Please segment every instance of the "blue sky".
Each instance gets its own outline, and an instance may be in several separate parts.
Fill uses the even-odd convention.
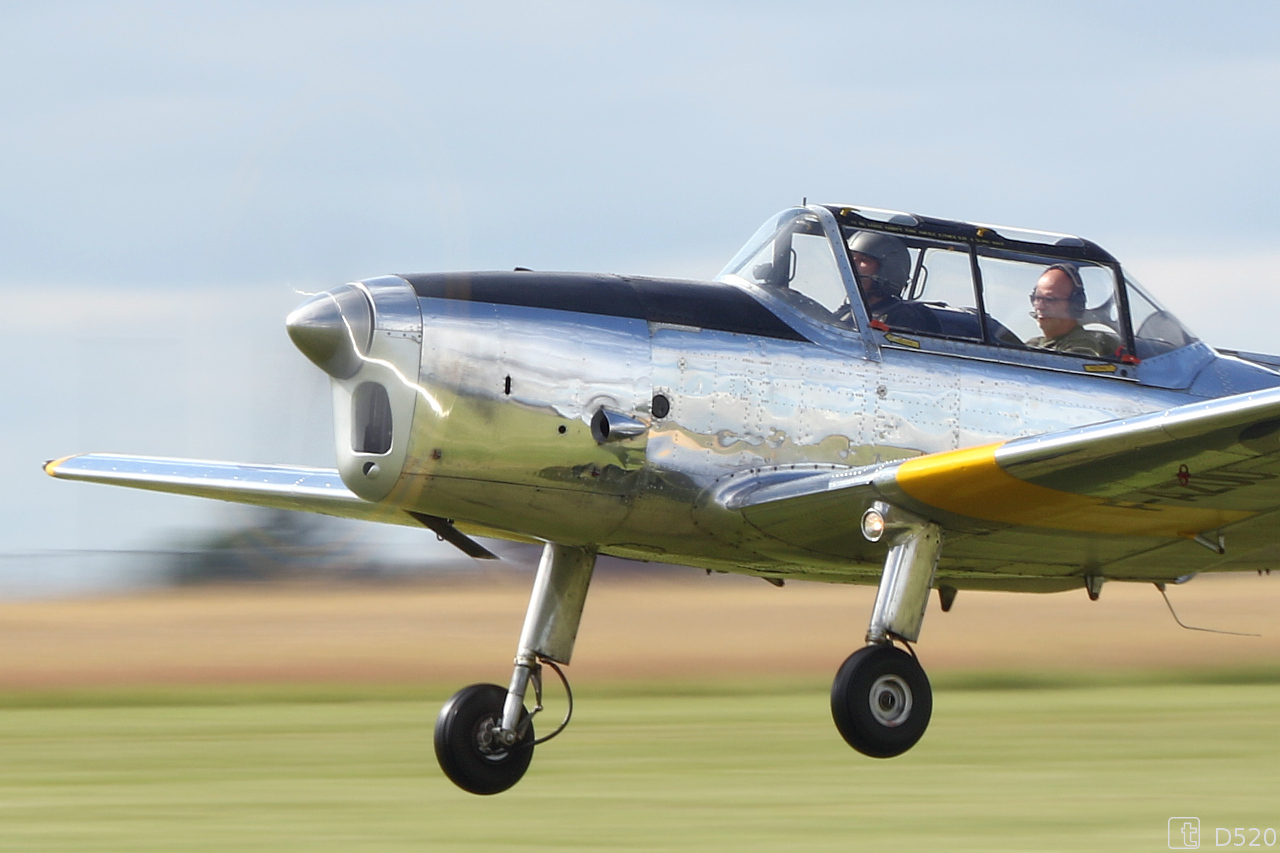
[[[1210,343],[1273,351],[1280,241],[1280,6],[1267,3],[806,3],[329,3],[49,3],[0,7],[0,325],[11,386],[0,469],[7,481],[0,522],[4,554],[58,548],[143,547],[228,518],[221,507],[42,480],[41,459],[92,448],[329,465],[325,384],[284,339],[281,318],[302,292],[384,272],[523,267],[710,276],[769,214],[804,197],[1083,234],[1109,248]]]

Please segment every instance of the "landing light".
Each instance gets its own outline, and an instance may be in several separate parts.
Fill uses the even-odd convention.
[[[883,514],[875,507],[869,509],[862,515],[861,530],[865,539],[870,542],[878,542],[884,534],[886,523]]]

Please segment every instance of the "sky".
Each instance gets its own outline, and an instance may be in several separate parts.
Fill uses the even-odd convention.
[[[0,350],[10,369],[0,434],[0,597],[20,587],[103,583],[127,570],[67,554],[168,548],[244,518],[223,505],[49,480],[38,469],[43,460],[92,449],[332,466],[332,438],[326,380],[290,346],[281,321],[305,293],[388,272],[525,267],[711,277],[767,216],[804,198],[1078,234],[1103,245],[1204,339],[1215,345],[1278,353],[1272,322],[1280,305],[1280,6],[1269,3],[632,3],[363,3],[50,3],[0,5]],[[428,533],[377,530],[359,534],[429,560],[445,553]]]

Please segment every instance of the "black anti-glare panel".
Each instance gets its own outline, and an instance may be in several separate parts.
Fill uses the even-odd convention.
[[[808,339],[744,291],[727,284],[663,279],[634,278],[588,273],[540,273],[522,271],[509,272],[402,274],[419,296],[568,311],[589,314],[624,317],[781,339],[803,341]]]

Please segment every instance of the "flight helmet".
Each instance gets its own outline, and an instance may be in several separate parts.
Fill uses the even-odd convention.
[[[911,259],[906,245],[898,238],[890,235],[868,231],[858,231],[847,241],[850,252],[858,252],[879,260],[879,268],[877,273],[871,277],[873,284],[888,296],[899,298],[906,287],[910,275]]]

